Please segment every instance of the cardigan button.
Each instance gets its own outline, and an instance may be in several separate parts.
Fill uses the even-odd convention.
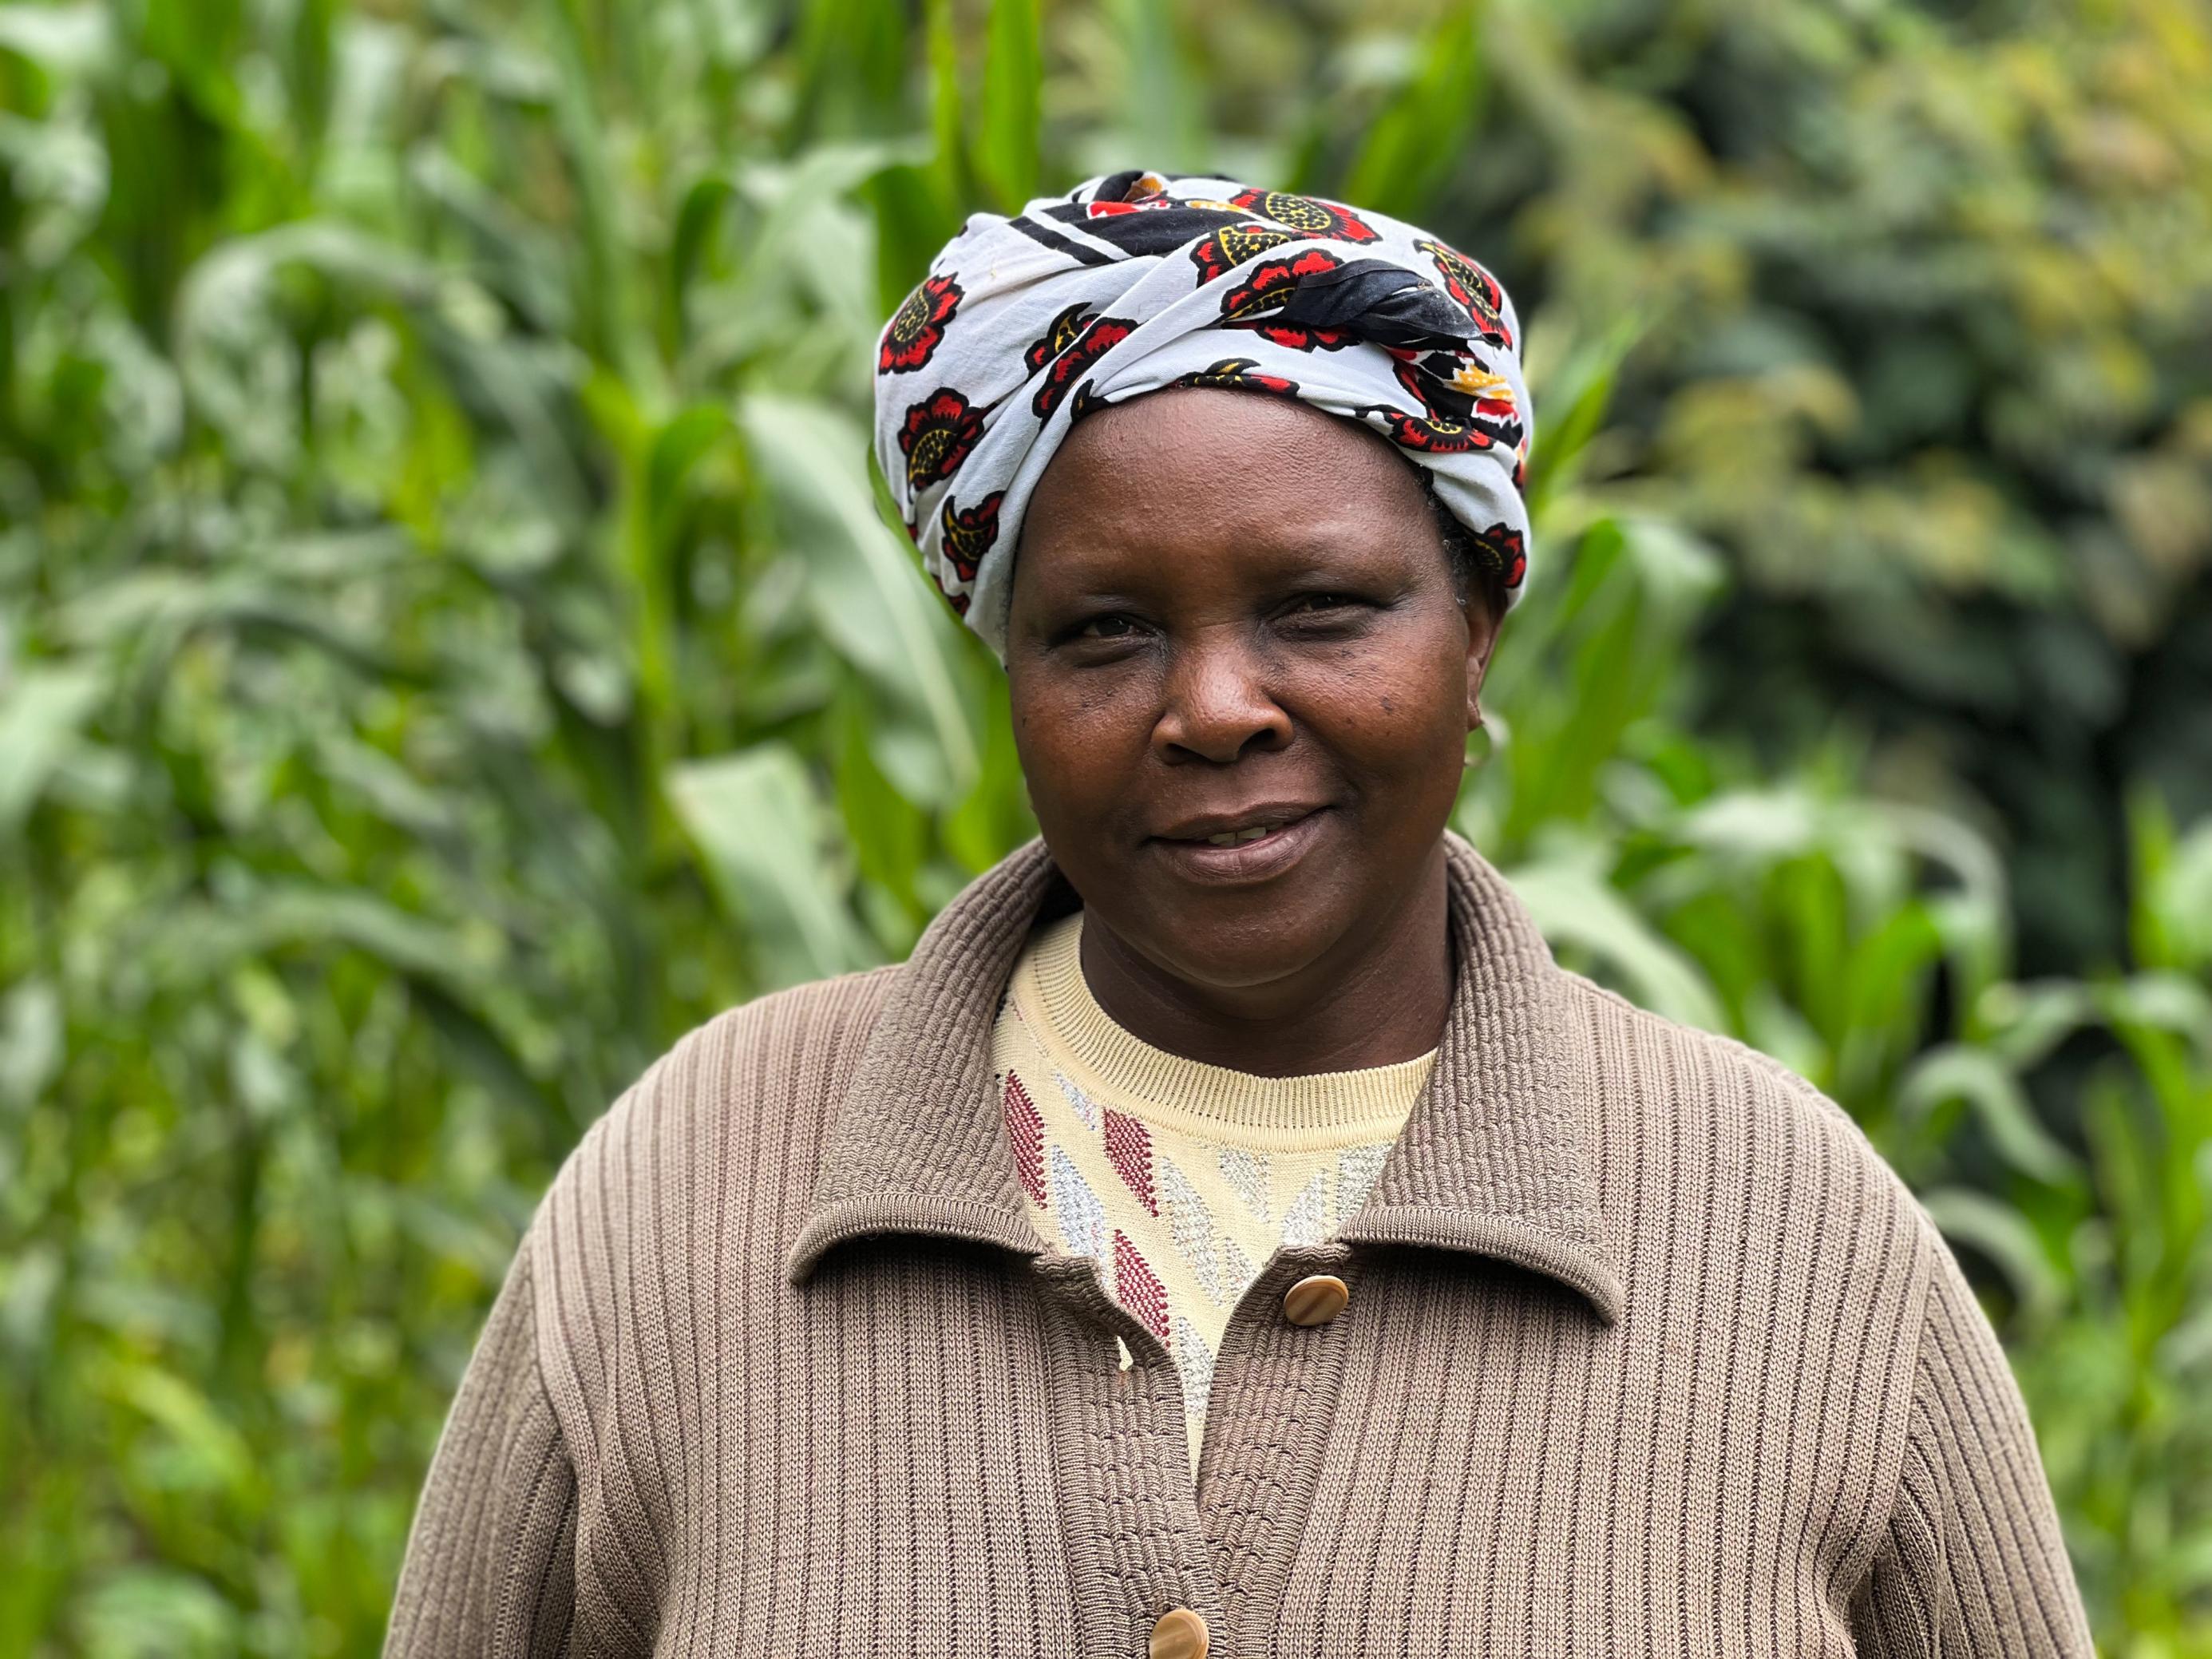
[[[1204,1659],[1208,1650],[1209,1632],[1205,1620],[1191,1608],[1176,1607],[1161,1615],[1153,1626],[1148,1647],[1148,1659]]]
[[[1344,1280],[1334,1275],[1322,1274],[1306,1277],[1291,1286],[1283,1297],[1284,1316],[1293,1324],[1306,1327],[1320,1325],[1337,1317],[1348,1304],[1349,1291]]]

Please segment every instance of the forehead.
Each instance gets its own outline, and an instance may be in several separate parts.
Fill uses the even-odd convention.
[[[1108,407],[1079,423],[1052,461],[1025,515],[1021,560],[1058,571],[1141,554],[1166,557],[1206,550],[1271,550],[1322,560],[1427,547],[1436,539],[1430,507],[1412,465],[1392,452],[1386,441],[1349,421],[1288,399],[1219,388],[1174,388]]]

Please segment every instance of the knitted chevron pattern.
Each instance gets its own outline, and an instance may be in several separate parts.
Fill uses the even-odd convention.
[[[1364,1200],[1433,1066],[1435,1053],[1380,1068],[1273,1079],[1193,1061],[1147,1045],[1111,1021],[1082,979],[1080,910],[1039,929],[1017,966],[996,1019],[994,1063],[1008,1144],[1033,1218],[1044,1239],[1096,1261],[1106,1290],[1167,1348],[1182,1387],[1191,1463],[1195,1474],[1215,1353],[1233,1307],[1279,1244],[1316,1243],[1329,1236]]]

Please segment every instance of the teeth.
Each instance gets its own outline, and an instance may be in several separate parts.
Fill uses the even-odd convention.
[[[1227,846],[1243,843],[1262,838],[1269,833],[1271,826],[1261,825],[1212,835],[1206,838],[1211,845]]]

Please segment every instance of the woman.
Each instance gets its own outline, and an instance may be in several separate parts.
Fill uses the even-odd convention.
[[[415,1525],[388,1649],[392,1654],[2089,1655],[2088,1638],[2023,1406],[1989,1325],[1928,1218],[1841,1110],[1769,1059],[1647,1014],[1556,966],[1511,890],[1447,824],[1493,635],[1522,578],[1528,412],[1511,303],[1473,260],[1384,216],[1207,179],[1123,173],[964,228],[884,333],[878,362],[878,453],[932,577],[1006,664],[1020,757],[1042,833],[960,893],[902,964],[793,989],[727,1012],[677,1044],[586,1136],[536,1217],[462,1385]]]

